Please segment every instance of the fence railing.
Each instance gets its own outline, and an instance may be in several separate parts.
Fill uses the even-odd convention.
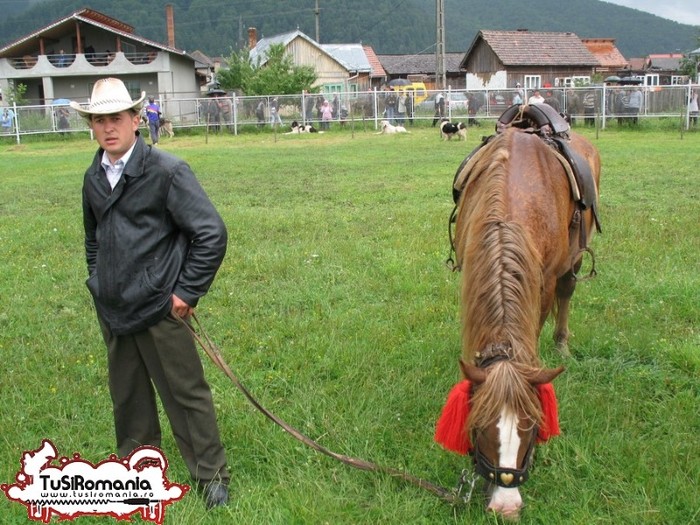
[[[206,128],[212,132],[224,131],[236,134],[249,130],[277,126],[287,130],[293,121],[318,127],[324,125],[320,104],[327,99],[335,109],[330,125],[336,127],[358,122],[378,129],[382,120],[388,119],[397,124],[410,125],[420,121],[433,121],[436,117],[435,100],[439,91],[428,91],[424,98],[406,101],[406,111],[401,113],[396,109],[387,108],[387,91],[369,91],[365,92],[342,92],[331,95],[306,94],[269,96],[223,96],[211,98],[169,98],[159,100],[164,118],[169,119],[175,128]],[[677,118],[685,130],[697,121],[697,116],[690,113],[689,104],[691,95],[700,91],[700,85],[644,87],[624,86],[592,86],[576,88],[556,88],[540,90],[543,96],[571,117],[573,125],[597,125],[604,128],[613,122],[617,125],[635,124],[641,119],[670,117]],[[36,134],[81,132],[89,129],[87,123],[70,106],[42,105],[22,106],[2,107],[0,135],[14,136],[19,144],[22,136]],[[498,90],[443,90],[445,98],[445,117],[455,121],[459,120],[477,123],[481,120],[495,119],[512,104],[517,92],[514,88]],[[641,106],[632,105],[636,89],[641,93]],[[520,95],[526,103],[533,91],[522,91]]]
[[[85,60],[93,66],[108,66],[118,57],[117,53],[108,51],[104,52],[96,52],[84,54]],[[8,61],[13,68],[19,70],[26,70],[34,68],[40,61],[39,55],[26,55],[19,57],[8,57]],[[148,64],[154,61],[158,56],[157,51],[148,51],[144,52],[122,53],[125,59],[135,65],[139,65]],[[68,54],[49,54],[45,56],[49,63],[57,68],[66,68],[71,66],[75,62],[77,58],[84,55]]]

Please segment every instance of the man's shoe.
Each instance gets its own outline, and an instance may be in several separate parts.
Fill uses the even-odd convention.
[[[211,509],[215,507],[227,505],[229,497],[228,488],[225,483],[218,481],[212,481],[204,486],[203,495],[207,509]]]

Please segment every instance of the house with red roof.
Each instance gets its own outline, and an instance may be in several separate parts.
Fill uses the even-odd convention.
[[[595,69],[595,73],[599,73],[603,76],[616,75],[625,70],[629,69],[629,62],[618,49],[615,44],[615,39],[611,38],[583,38],[582,42],[598,61],[598,65]]]
[[[507,31],[481,30],[475,37],[460,64],[461,69],[466,72],[466,89],[500,89],[513,88],[517,83],[527,89],[537,89],[542,87],[574,85],[577,81],[588,82],[600,65],[599,61],[576,34],[571,32],[533,32],[525,30]]]

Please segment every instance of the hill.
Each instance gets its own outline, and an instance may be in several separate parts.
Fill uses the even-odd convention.
[[[465,52],[480,29],[504,30],[527,29],[534,31],[571,31],[582,37],[615,37],[619,49],[627,58],[640,57],[653,53],[685,52],[698,47],[698,28],[598,0],[578,0],[574,2],[562,2],[558,0],[538,0],[536,11],[512,0],[445,0],[446,50],[454,52]],[[177,47],[189,51],[200,50],[212,56],[229,54],[247,44],[247,27],[256,27],[260,36],[269,36],[298,28],[314,39],[316,35],[315,0],[297,0],[293,2],[281,2],[277,0],[123,0],[119,2],[108,0],[90,0],[91,8],[134,26],[136,34],[161,42],[166,42],[165,4],[174,5]],[[372,45],[379,54],[409,54],[435,51],[435,0],[319,0],[320,39],[322,43],[361,42]],[[39,4],[28,2],[22,12],[9,12],[0,23],[0,46],[5,45],[86,5],[85,0],[48,0]]]

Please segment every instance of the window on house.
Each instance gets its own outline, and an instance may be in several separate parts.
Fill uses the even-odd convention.
[[[525,89],[537,89],[541,88],[541,75],[525,75],[524,80],[524,85]]]
[[[658,86],[660,83],[659,75],[657,74],[646,74],[644,80],[644,85],[647,86]]]
[[[130,95],[134,100],[140,98],[142,92],[140,82],[131,80],[125,80],[124,83]]]
[[[140,98],[141,94],[141,89],[140,82],[136,81],[124,80],[124,83],[129,93],[133,100]],[[88,83],[87,88],[87,92],[92,93],[94,87],[94,83]]]
[[[343,84],[324,84],[323,89],[324,93],[330,94],[339,93],[343,91]]]
[[[687,76],[681,76],[673,75],[675,76],[671,76],[671,85],[683,85],[687,84],[689,80]]]
[[[589,85],[591,82],[591,77],[589,76],[573,76],[571,77],[572,81],[572,85],[575,86],[580,86]]]

